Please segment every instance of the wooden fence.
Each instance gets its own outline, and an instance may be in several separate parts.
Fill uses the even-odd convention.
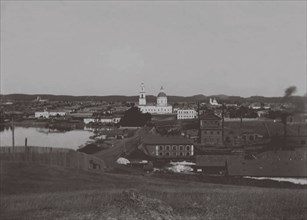
[[[3,161],[26,162],[42,164],[61,166],[63,167],[72,168],[83,170],[91,170],[104,171],[105,167],[104,161],[94,156],[90,155],[70,149],[61,148],[43,147],[37,147],[27,146],[29,147],[21,146],[15,146],[14,148],[10,147],[0,147],[0,160]]]

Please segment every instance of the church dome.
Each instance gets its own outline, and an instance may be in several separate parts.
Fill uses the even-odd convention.
[[[163,86],[161,86],[159,94],[158,93],[157,98],[162,97],[167,97],[164,91]]]
[[[156,97],[167,97],[165,93],[163,92],[159,92],[158,96]]]

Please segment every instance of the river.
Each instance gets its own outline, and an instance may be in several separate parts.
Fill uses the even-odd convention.
[[[93,132],[86,130],[74,130],[63,132],[49,130],[48,128],[44,128],[28,127],[29,128],[21,127],[15,127],[14,133],[15,139],[15,146],[25,146],[25,138],[27,138],[27,146],[37,146],[52,147],[61,148],[78,149],[79,146],[84,145],[88,141],[90,136],[93,135]],[[6,129],[0,132],[0,146],[12,146],[12,133],[11,129]]]

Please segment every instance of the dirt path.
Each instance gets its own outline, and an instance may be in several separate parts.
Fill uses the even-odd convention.
[[[116,160],[122,155],[126,152],[130,152],[134,149],[136,149],[141,142],[141,136],[145,134],[147,132],[147,128],[140,128],[135,132],[134,136],[131,137],[126,139],[120,140],[114,140],[114,146],[109,149],[104,150],[94,154],[96,156],[104,160],[108,168],[112,168],[112,167],[116,166]]]

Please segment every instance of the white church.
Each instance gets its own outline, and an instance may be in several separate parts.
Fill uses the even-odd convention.
[[[146,98],[145,87],[143,83],[142,83],[140,88],[139,97],[139,104],[138,106],[142,113],[159,114],[168,114],[172,113],[172,106],[168,105],[167,101],[167,97],[163,89],[163,86],[162,86],[158,95],[157,96],[157,102],[155,106],[153,105],[147,105],[146,102]]]

